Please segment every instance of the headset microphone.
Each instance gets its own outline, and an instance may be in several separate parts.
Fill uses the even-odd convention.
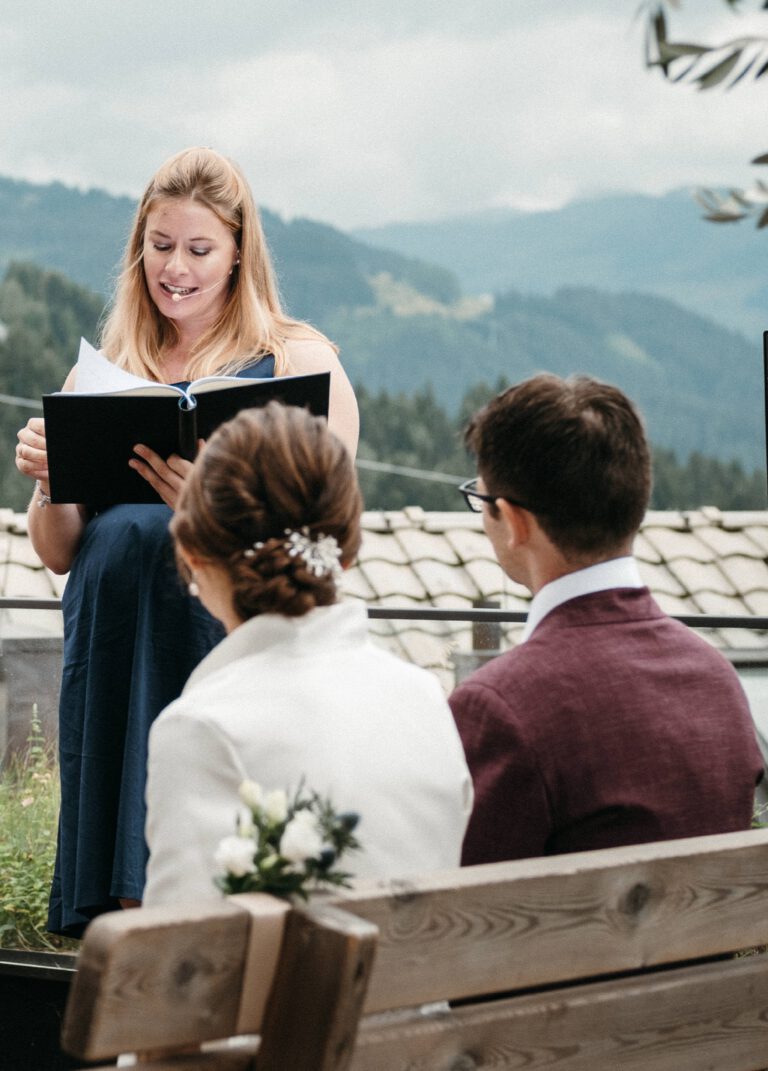
[[[210,286],[201,290],[196,290],[186,294],[173,293],[171,296],[172,300],[176,303],[186,299],[201,295],[216,288],[226,279],[231,275],[231,271]]]
[[[196,290],[190,293],[186,294],[173,293],[171,296],[172,300],[176,303],[186,299],[201,295],[217,287],[231,275],[234,268],[239,265],[240,261],[238,259],[227,274],[210,286],[201,290]]]

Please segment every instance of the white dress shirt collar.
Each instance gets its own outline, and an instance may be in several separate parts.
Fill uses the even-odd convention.
[[[520,642],[525,642],[545,616],[560,605],[577,597],[605,590],[620,588],[638,588],[644,586],[635,559],[629,555],[596,564],[561,577],[545,585],[533,598]]]

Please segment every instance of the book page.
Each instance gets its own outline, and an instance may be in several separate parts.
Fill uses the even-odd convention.
[[[192,395],[205,393],[209,391],[232,387],[245,386],[251,384],[272,382],[278,378],[284,384],[292,380],[303,380],[309,377],[305,374],[279,377],[250,378],[246,377],[224,376],[213,375],[201,378],[192,382],[187,389],[187,394]]]
[[[156,388],[160,388],[159,393],[167,393],[167,388],[163,385],[128,372],[118,367],[106,358],[82,337],[76,366],[75,393],[114,393],[137,388],[149,388],[152,394],[158,393]]]
[[[266,380],[243,377],[216,375],[203,377],[190,383],[187,393],[191,395],[205,393],[209,391],[231,388],[252,384],[255,382],[263,382]]]

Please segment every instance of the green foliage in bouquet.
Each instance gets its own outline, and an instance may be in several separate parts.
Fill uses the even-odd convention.
[[[297,897],[307,900],[310,892],[324,886],[349,886],[351,875],[337,867],[343,854],[361,848],[354,834],[360,817],[354,812],[336,814],[330,801],[304,789],[302,782],[291,799],[283,789],[266,791],[256,782],[248,780],[240,784],[239,795],[247,810],[238,814],[235,834],[221,840],[215,856],[216,865],[225,872],[215,879],[216,885],[226,894],[249,892],[264,892],[286,899]]]

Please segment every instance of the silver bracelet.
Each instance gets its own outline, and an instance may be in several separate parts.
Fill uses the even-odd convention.
[[[38,496],[37,501],[38,508],[44,508],[52,503],[52,500],[50,496],[44,492],[40,480],[36,481],[36,491]]]

